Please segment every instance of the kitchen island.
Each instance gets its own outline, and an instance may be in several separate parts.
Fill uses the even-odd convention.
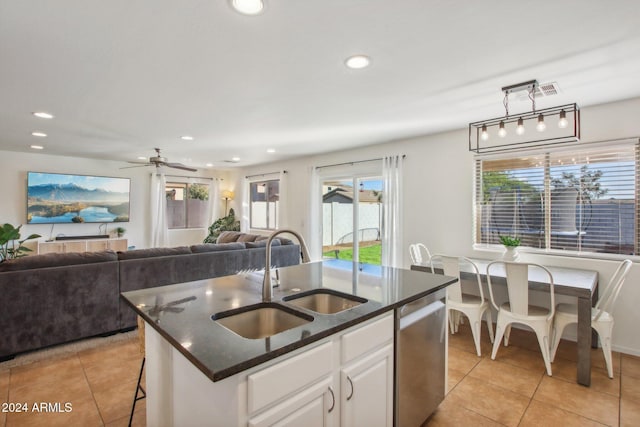
[[[268,425],[282,421],[285,425],[314,419],[321,425],[353,425],[370,417],[377,425],[392,425],[393,416],[394,371],[400,320],[399,311],[429,297],[443,308],[444,289],[455,280],[450,277],[383,267],[375,274],[361,272],[358,264],[347,264],[349,268],[330,268],[318,262],[278,269],[278,284],[274,289],[272,305],[282,311],[291,311],[304,320],[302,324],[272,335],[258,338],[246,338],[222,325],[223,319],[261,303],[262,274],[243,274],[124,293],[123,297],[146,322],[146,353],[147,415],[148,425]],[[319,291],[349,296],[358,304],[328,315],[295,306],[290,298]],[[446,345],[445,322],[438,332],[443,350]],[[445,378],[444,366],[433,374]]]

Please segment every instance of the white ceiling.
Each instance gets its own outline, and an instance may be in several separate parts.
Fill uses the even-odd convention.
[[[225,0],[0,0],[0,150],[31,151],[30,144],[44,144],[44,153],[125,161],[152,155],[154,147],[161,147],[168,160],[202,167],[209,162],[220,168],[235,155],[241,158],[236,167],[466,127],[469,122],[503,115],[501,87],[537,78],[540,83],[557,82],[562,94],[537,101],[540,108],[577,101],[580,107],[640,96],[640,33],[638,0],[469,1],[439,0],[267,0],[263,15],[246,17],[234,11]],[[370,68],[354,71],[343,66],[346,57],[360,52],[373,58]],[[37,119],[31,112],[44,110],[55,114],[54,120]],[[530,109],[530,103],[511,101],[511,112]],[[48,138],[32,137],[33,130],[47,132]],[[181,141],[180,135],[193,135],[195,141]],[[275,154],[266,153],[267,148],[276,148]]]

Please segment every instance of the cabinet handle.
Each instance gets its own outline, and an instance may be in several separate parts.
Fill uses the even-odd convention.
[[[348,376],[347,375],[347,380],[349,383],[351,388],[351,392],[350,394],[346,399],[348,402],[353,396],[354,392],[354,388],[353,383],[350,377]]]
[[[332,404],[329,410],[328,409],[328,413],[331,413],[333,410],[335,406],[335,396],[331,386],[329,386],[328,389],[331,394],[332,400]]]

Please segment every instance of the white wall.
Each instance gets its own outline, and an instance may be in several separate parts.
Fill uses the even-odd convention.
[[[150,238],[149,215],[149,194],[151,167],[119,169],[126,165],[121,162],[82,158],[58,156],[36,153],[23,153],[0,151],[0,181],[2,185],[2,199],[0,203],[0,223],[23,224],[22,237],[35,233],[43,236],[40,240],[45,240],[50,237],[51,224],[26,224],[26,201],[27,172],[32,171],[131,178],[130,209],[130,223],[107,224],[109,232],[119,226],[126,228],[125,236],[128,240],[128,244],[137,248],[149,247]],[[195,229],[191,230],[169,230],[170,246],[198,244],[206,235],[206,229]],[[70,235],[88,235],[99,234],[99,224],[56,224],[53,229],[53,237],[59,234]],[[193,176],[212,176],[210,171],[201,171]],[[224,203],[220,203],[219,217],[223,215]],[[178,175],[185,175],[182,170]],[[223,176],[220,172],[215,176]],[[29,247],[35,247],[32,242]]]
[[[472,231],[474,154],[468,151],[468,132],[466,127],[457,131],[408,139],[364,147],[357,149],[308,157],[245,169],[237,172],[235,187],[239,188],[242,176],[288,170],[288,199],[282,201],[282,209],[286,210],[287,226],[300,231],[309,241],[309,185],[311,168],[315,166],[370,159],[390,154],[405,153],[404,200],[404,241],[407,245],[416,242],[424,242],[433,253],[448,253],[491,259],[500,255],[496,252],[473,250],[473,236]],[[632,100],[586,108],[582,109],[582,142],[640,136],[640,122],[637,118],[640,110],[640,97]],[[637,332],[637,325],[640,321],[640,310],[636,307],[640,302],[640,265],[634,265],[620,296],[614,311],[616,322],[614,333],[614,349],[631,354],[640,355],[640,336]],[[599,271],[601,286],[607,283],[616,266],[616,261],[609,260],[540,254],[536,255],[524,253],[521,257],[523,261],[532,261],[548,265],[592,269]],[[408,249],[405,254],[404,266],[409,266]],[[633,259],[640,262],[640,256]]]

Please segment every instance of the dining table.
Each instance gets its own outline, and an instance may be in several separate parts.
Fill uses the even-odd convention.
[[[592,308],[598,300],[598,272],[594,270],[550,266],[546,266],[551,273],[553,277],[555,295],[562,295],[577,298],[578,317],[577,332],[577,383],[589,387],[591,383],[591,348],[597,348],[597,333],[591,329]],[[529,284],[531,290],[540,290],[548,292],[549,288],[548,278],[535,269],[529,269]],[[487,283],[486,277],[487,267],[493,260],[479,259],[471,259],[477,266],[483,282]],[[502,283],[506,285],[504,269],[496,269],[492,268],[492,283]],[[431,265],[427,263],[411,264],[411,270],[431,272]],[[471,270],[465,272],[463,267],[461,278],[465,280],[464,273],[471,274]],[[503,280],[493,280],[494,277],[498,278],[502,277]]]

